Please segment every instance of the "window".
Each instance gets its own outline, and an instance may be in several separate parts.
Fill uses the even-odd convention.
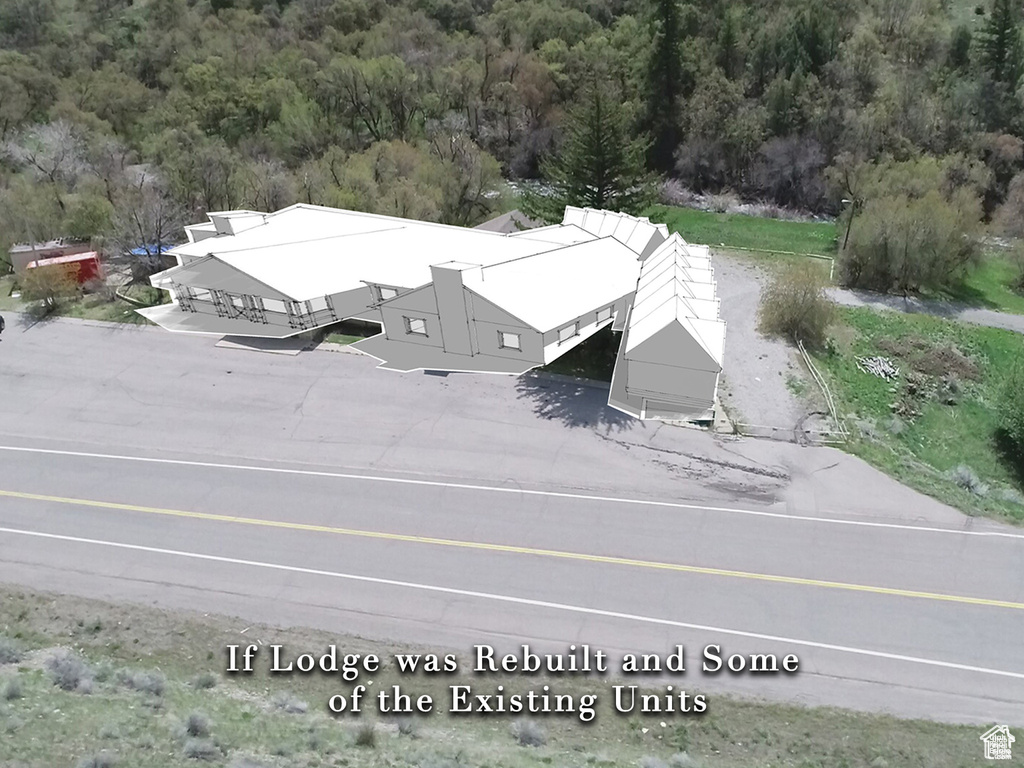
[[[264,310],[284,314],[286,311],[285,303],[283,301],[274,299],[263,299]]]
[[[385,301],[394,298],[398,296],[398,290],[390,287],[376,286],[376,290],[380,301]]]
[[[558,342],[563,343],[573,338],[578,335],[579,324],[577,322],[563,328],[558,331]]]
[[[597,322],[600,323],[605,321],[611,318],[612,312],[612,306],[597,311]]]
[[[498,332],[499,342],[499,348],[508,349],[521,350],[521,343],[520,334],[500,331]]]
[[[202,288],[193,288],[194,299],[196,300],[209,302],[213,300],[212,296],[209,290]]]
[[[404,317],[407,334],[421,335],[426,336],[427,334],[426,320],[423,318]]]

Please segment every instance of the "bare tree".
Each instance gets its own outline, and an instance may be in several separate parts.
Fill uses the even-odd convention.
[[[117,194],[113,226],[113,242],[119,254],[130,265],[133,282],[140,282],[164,268],[163,253],[180,239],[183,226],[186,222],[186,211],[168,192],[162,180],[150,172],[136,167],[127,171],[124,183]]]
[[[296,192],[294,182],[283,163],[276,160],[260,159],[249,163],[242,173],[244,181],[246,201],[253,210],[271,211],[281,209],[296,202]]]
[[[28,169],[38,178],[51,184],[61,211],[66,210],[62,193],[69,191],[73,188],[80,175],[87,169],[85,143],[79,131],[71,124],[62,119],[51,123],[32,126],[6,144],[5,151],[18,165]]]

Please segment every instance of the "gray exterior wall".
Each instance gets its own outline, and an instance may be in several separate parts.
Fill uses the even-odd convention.
[[[556,359],[592,336],[598,331],[605,327],[613,324],[617,317],[624,317],[627,310],[628,302],[632,294],[628,294],[612,303],[604,305],[577,318],[575,322],[579,323],[579,335],[567,341],[559,342],[559,331],[568,326],[572,325],[572,321],[564,323],[557,328],[543,334],[542,341],[544,349],[544,364],[549,363]],[[599,312],[611,307],[611,317],[598,321]]]

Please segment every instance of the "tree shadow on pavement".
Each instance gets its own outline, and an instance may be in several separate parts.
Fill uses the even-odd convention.
[[[638,420],[607,405],[608,393],[606,389],[534,375],[527,374],[517,378],[516,387],[518,398],[531,401],[534,413],[542,419],[559,421],[572,428],[583,427],[601,428],[605,431],[623,431],[642,424]]]

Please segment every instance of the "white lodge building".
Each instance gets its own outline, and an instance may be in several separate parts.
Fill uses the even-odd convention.
[[[551,362],[607,325],[624,332],[610,405],[642,418],[693,418],[713,407],[724,340],[707,249],[691,245],[646,219],[604,211],[568,207],[562,224],[506,234],[299,204],[267,215],[244,210],[209,214],[209,222],[186,227],[189,242],[170,251],[179,265],[151,277],[152,285],[170,291],[172,303],[137,311],[169,331],[282,339],[351,318],[381,323],[382,332],[352,346],[382,361],[382,368],[399,371],[430,370],[519,374]],[[631,316],[643,330],[627,327]]]

